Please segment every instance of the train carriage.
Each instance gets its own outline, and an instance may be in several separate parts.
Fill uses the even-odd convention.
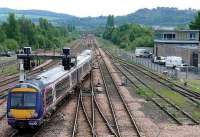
[[[80,54],[77,58],[77,65],[66,71],[62,68],[64,67],[60,65],[45,72],[39,75],[34,79],[25,81],[25,82],[18,84],[13,88],[9,91],[8,95],[7,104],[7,116],[8,124],[15,128],[27,127],[36,127],[42,124],[45,117],[49,115],[56,107],[56,106],[66,95],[70,93],[77,84],[80,81],[89,73],[91,69],[92,55],[92,50],[86,50]]]

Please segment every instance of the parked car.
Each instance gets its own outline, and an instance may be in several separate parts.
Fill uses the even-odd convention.
[[[184,63],[179,66],[176,67],[181,71],[184,72],[188,70],[189,71],[193,71],[195,67],[193,66],[191,66],[185,63]]]
[[[165,66],[169,68],[176,68],[177,66],[181,66],[183,63],[183,61],[181,57],[173,56],[168,56],[167,58],[166,56]]]
[[[152,58],[152,62],[155,63],[162,65],[165,65],[166,57],[160,56],[156,56]]]
[[[137,49],[135,51],[135,56],[138,57],[150,58],[152,55],[152,54],[148,49],[144,49],[141,48]]]

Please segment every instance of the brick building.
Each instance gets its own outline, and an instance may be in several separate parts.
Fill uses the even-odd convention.
[[[154,55],[159,56],[165,56],[163,57],[170,56],[177,56],[182,57],[182,58],[184,62],[193,66],[200,67],[200,57],[199,53],[200,31],[198,30],[156,30],[155,34],[154,45]]]

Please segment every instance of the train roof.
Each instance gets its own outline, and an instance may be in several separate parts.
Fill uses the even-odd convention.
[[[55,67],[46,71],[47,72],[44,72],[39,75],[38,75],[36,79],[40,81],[43,81],[41,82],[45,85],[51,83],[60,78],[68,74],[70,73],[68,72],[72,72],[83,63],[89,59],[90,59],[92,55],[92,51],[90,50],[84,50],[81,54],[77,56],[77,65],[73,67],[69,70],[64,70],[64,67],[61,65]]]

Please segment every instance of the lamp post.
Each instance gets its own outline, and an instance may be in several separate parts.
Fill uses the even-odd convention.
[[[189,50],[190,49],[187,50],[188,54],[187,52],[188,63],[186,67],[186,80],[184,84],[186,86],[187,86],[188,74],[188,69],[190,62],[189,57],[190,59],[189,52],[190,54]]]

